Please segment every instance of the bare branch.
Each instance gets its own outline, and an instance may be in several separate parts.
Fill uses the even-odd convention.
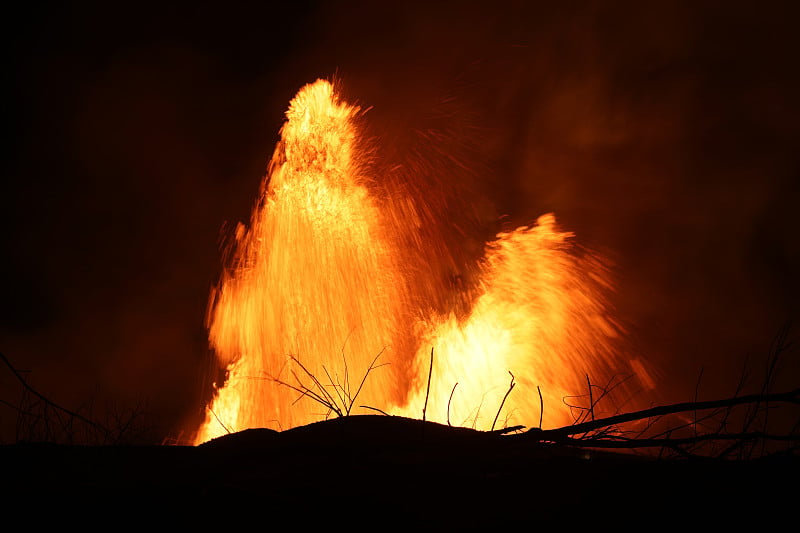
[[[426,419],[426,415],[427,405],[429,397],[431,377],[432,375],[433,357],[434,347],[431,348],[430,357],[429,373],[428,377],[426,394],[423,409],[422,417],[423,423]]]
[[[456,387],[457,387],[458,383],[459,382],[456,382],[453,387],[450,394],[448,401],[447,410],[447,423],[449,427],[450,425],[450,407],[453,395]]]
[[[537,385],[538,396],[539,394],[540,406],[540,413],[538,429],[540,429],[541,430],[543,418],[543,399],[540,387],[538,386]]]
[[[509,371],[510,376],[511,374],[511,379],[509,387],[502,400],[499,407],[495,417],[490,431],[494,431],[495,424],[505,402],[508,396],[515,386],[514,375]]]
[[[79,420],[107,436],[111,433],[107,428],[96,422],[87,418],[79,413],[73,411],[53,402],[41,394],[28,384],[24,377],[19,373],[4,354],[0,351],[0,358],[27,392],[31,394],[43,402],[48,406],[56,410],[56,414],[63,413],[74,419]]]

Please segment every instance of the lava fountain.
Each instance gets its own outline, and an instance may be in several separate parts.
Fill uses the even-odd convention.
[[[553,215],[542,215],[534,225],[498,234],[475,269],[478,281],[457,296],[470,302],[468,313],[432,309],[423,302],[432,292],[445,290],[437,280],[426,249],[442,250],[442,261],[447,261],[447,243],[408,239],[408,225],[422,223],[408,213],[429,209],[425,199],[388,195],[371,161],[375,154],[359,128],[363,111],[342,101],[331,82],[321,80],[303,87],[292,101],[248,227],[238,226],[224,273],[210,300],[208,322],[211,344],[227,377],[216,389],[194,441],[198,444],[225,433],[255,427],[291,428],[329,417],[332,406],[346,413],[366,405],[392,414],[420,417],[438,421],[487,429],[500,424],[553,425],[573,422],[575,414],[563,398],[586,391],[588,375],[597,383],[617,373],[631,373],[631,368],[619,355],[621,329],[612,319],[607,298],[611,288],[603,259],[576,246],[573,234],[560,230]],[[511,375],[517,388],[508,395]]]

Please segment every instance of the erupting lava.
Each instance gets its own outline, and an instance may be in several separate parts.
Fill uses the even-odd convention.
[[[326,404],[363,413],[362,404],[393,414],[420,418],[424,406],[428,420],[485,428],[507,424],[539,425],[541,390],[544,426],[571,423],[574,415],[561,399],[586,392],[588,375],[597,383],[610,377],[621,363],[617,343],[621,330],[611,318],[605,297],[610,288],[602,259],[577,247],[571,234],[558,229],[554,216],[542,215],[535,225],[497,235],[477,268],[478,283],[461,295],[471,303],[469,313],[437,312],[422,307],[420,295],[437,290],[433,265],[412,264],[425,254],[409,253],[406,225],[419,223],[406,215],[424,199],[391,197],[380,185],[381,176],[371,175],[371,156],[359,131],[360,109],[340,101],[331,83],[319,80],[302,88],[292,102],[248,229],[239,225],[227,270],[212,296],[208,320],[211,344],[228,373],[225,383],[218,387],[194,442],[201,443],[225,433],[255,427],[283,429],[313,422],[331,414]],[[415,246],[446,250],[446,244],[417,240]],[[516,386],[503,404],[513,374]]]

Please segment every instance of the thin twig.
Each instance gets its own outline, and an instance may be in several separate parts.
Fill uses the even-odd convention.
[[[511,426],[491,431],[490,433],[498,435],[502,435],[519,431],[523,430],[526,427],[522,425],[514,425],[516,426]]]
[[[539,397],[540,403],[540,413],[538,429],[540,429],[540,431],[542,427],[543,415],[543,399],[541,391],[540,386],[537,385],[537,389]]]
[[[373,410],[379,412],[384,415],[389,416],[393,416],[388,413],[378,408],[373,407],[365,405],[361,405],[359,406],[366,409]]]
[[[431,348],[430,357],[429,373],[428,377],[426,394],[423,408],[423,412],[422,421],[426,421],[426,412],[429,395],[432,372],[433,361],[433,357],[434,347]]]
[[[337,385],[338,381],[338,375],[335,383],[325,365],[322,365],[322,368],[328,378],[329,383],[333,388],[342,406],[347,406],[348,395],[347,391],[340,385]]]
[[[348,415],[353,404],[360,393],[368,376],[372,372],[370,371],[385,365],[383,364],[376,366],[374,365],[378,359],[384,352],[386,348],[384,346],[379,352],[373,360],[362,378],[362,379],[356,392],[352,397],[350,407],[347,411]]]
[[[2,352],[0,352],[0,358],[20,383],[26,391],[43,401],[46,405],[66,414],[75,419],[77,419],[100,431],[106,436],[110,434],[109,430],[100,424],[94,421],[89,419],[78,413],[59,405],[45,397],[28,384],[26,380],[21,375]]]
[[[698,392],[704,369],[702,365],[696,382],[694,396],[694,402],[696,403],[698,400]],[[697,434],[697,411],[695,408],[693,418],[694,419],[693,430],[696,437]]]
[[[385,352],[385,346],[375,357],[366,371],[355,393],[351,397],[349,379],[349,371],[345,368],[346,383],[342,384],[335,380],[324,364],[322,368],[329,381],[329,386],[324,385],[295,355],[290,355],[289,359],[297,364],[313,382],[314,388],[306,386],[294,370],[289,371],[299,385],[292,384],[277,377],[270,377],[271,380],[280,385],[285,386],[299,393],[299,397],[295,401],[295,403],[303,397],[308,397],[327,408],[326,418],[332,412],[341,417],[350,415],[357,398],[360,394],[369,375],[373,370],[389,363],[376,365],[377,360]],[[327,387],[333,387],[334,394],[328,392]]]
[[[448,401],[447,408],[447,423],[449,427],[451,425],[450,420],[450,407],[453,395],[456,387],[457,387],[458,383],[459,382],[456,382],[453,387],[450,394]]]
[[[506,400],[508,396],[515,386],[514,375],[509,371],[510,376],[511,374],[511,380],[510,385],[503,398],[501,402],[491,427],[491,431],[493,431],[499,415]]]
[[[229,434],[233,433],[232,432],[222,421],[215,412],[211,409],[208,409],[217,421],[223,428]]]

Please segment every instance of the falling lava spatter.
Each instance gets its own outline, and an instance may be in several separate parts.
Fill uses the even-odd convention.
[[[343,380],[364,371],[383,349],[387,363],[397,356],[390,348],[402,299],[390,242],[376,222],[381,216],[365,185],[366,180],[357,149],[357,130],[353,123],[360,110],[337,101],[332,84],[321,81],[301,89],[291,104],[249,230],[238,227],[233,262],[214,295],[209,319],[211,343],[221,362],[228,365],[228,379],[209,409],[209,419],[198,436],[199,442],[226,432],[226,428],[273,427],[288,428],[317,420],[323,407],[308,397],[296,402],[297,392],[275,382],[274,378],[292,381],[298,372],[305,378],[309,377],[289,356],[294,355],[312,375],[323,377],[326,372]],[[390,378],[391,365],[379,369],[365,383],[364,397],[378,393],[393,401],[401,384]]]
[[[580,393],[589,375],[598,380],[628,367],[618,351],[621,329],[610,316],[607,297],[611,288],[602,258],[578,249],[571,233],[560,231],[553,215],[541,215],[535,225],[500,234],[486,248],[476,285],[466,290],[471,309],[467,315],[433,312],[420,306],[420,296],[437,289],[433,265],[412,265],[416,258],[431,255],[409,253],[404,224],[415,223],[400,212],[427,199],[381,197],[380,176],[371,175],[371,153],[359,130],[360,109],[341,101],[331,82],[319,80],[302,88],[292,101],[248,228],[239,225],[227,268],[211,298],[208,320],[210,341],[220,363],[227,368],[227,380],[217,388],[194,440],[198,444],[229,432],[258,427],[286,429],[323,419],[331,413],[314,395],[347,407],[372,406],[388,413],[419,418],[426,402],[426,419],[486,429],[493,425],[512,373],[518,386],[503,404],[502,424],[538,425],[540,414],[539,390],[544,401],[543,426],[570,423],[574,414],[562,401],[565,396]],[[444,243],[418,242],[416,246],[442,249],[442,261],[448,261]]]

